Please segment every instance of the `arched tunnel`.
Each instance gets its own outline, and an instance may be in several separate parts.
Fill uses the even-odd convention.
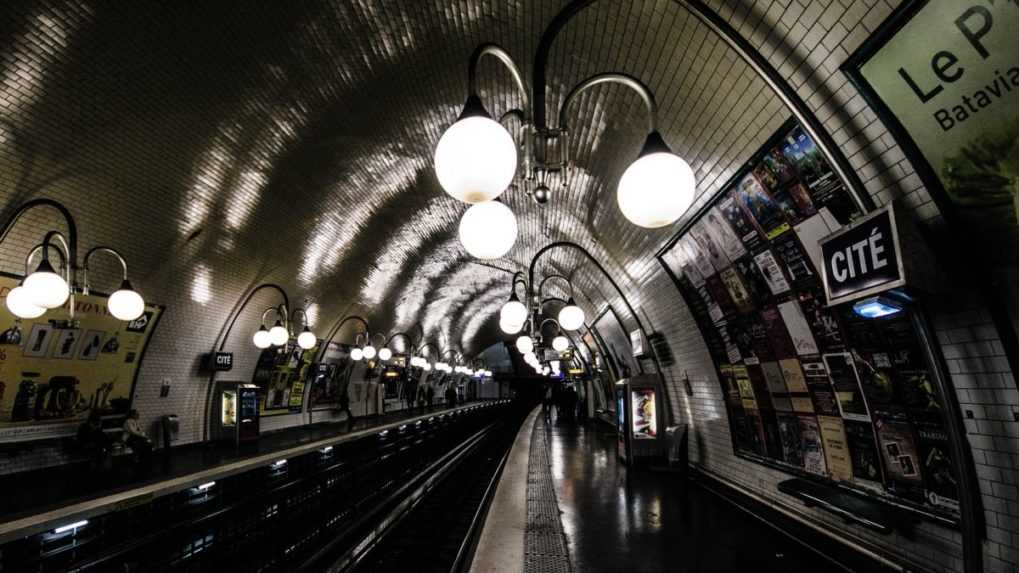
[[[811,571],[1019,572],[1019,198],[1019,74],[1016,2],[1003,0],[632,0],[203,2],[7,0],[0,10],[0,432],[0,571]]]

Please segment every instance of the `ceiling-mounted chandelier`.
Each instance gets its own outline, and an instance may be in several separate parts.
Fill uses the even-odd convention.
[[[672,152],[658,130],[656,103],[650,89],[637,78],[618,72],[597,74],[582,81],[567,94],[558,112],[558,125],[547,126],[545,103],[545,68],[548,52],[539,48],[532,85],[534,92],[532,116],[526,87],[520,70],[506,51],[495,44],[482,44],[471,55],[468,70],[468,97],[456,122],[445,131],[436,147],[434,161],[439,183],[450,196],[472,205],[461,222],[460,239],[465,249],[476,258],[491,259],[505,255],[513,245],[517,231],[516,221],[511,211],[496,200],[512,182],[518,166],[517,144],[502,123],[513,117],[522,122],[522,184],[524,191],[540,203],[548,202],[554,186],[568,187],[572,165],[568,152],[567,116],[571,105],[584,91],[601,84],[612,83],[629,87],[642,98],[649,116],[649,132],[637,157],[625,170],[617,185],[617,203],[624,216],[633,223],[644,228],[659,228],[675,222],[693,203],[696,181],[688,163]],[[479,60],[486,55],[494,56],[506,65],[523,97],[524,109],[509,110],[496,122],[485,108],[478,93],[476,72]],[[543,47],[549,42],[550,32],[541,38]]]

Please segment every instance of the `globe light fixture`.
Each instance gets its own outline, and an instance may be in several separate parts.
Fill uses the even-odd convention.
[[[297,343],[299,347],[305,350],[309,350],[315,347],[317,343],[317,338],[310,330],[307,325],[306,325],[301,333],[297,336]]]
[[[504,318],[500,318],[499,326],[502,331],[507,334],[515,334],[519,332],[523,327],[523,323],[517,323],[508,321]]]
[[[465,250],[475,258],[486,260],[494,259],[504,256],[514,245],[518,231],[516,218],[512,211],[505,204],[495,201],[487,201],[472,205],[464,214],[459,225],[459,239]]]
[[[141,317],[144,312],[145,304],[143,299],[140,294],[135,291],[128,280],[124,279],[121,284],[119,289],[110,296],[107,302],[108,309],[113,316],[119,320],[126,321],[131,321]]]
[[[526,320],[528,316],[528,312],[527,308],[518,298],[515,291],[506,303],[500,308],[500,321],[504,321],[510,324],[518,324],[522,325]]]
[[[582,327],[586,318],[584,312],[576,303],[574,299],[570,297],[565,306],[558,312],[558,321],[561,328],[570,331],[576,331]]]
[[[511,184],[517,168],[517,151],[515,142],[509,132],[499,123],[493,120],[476,95],[470,95],[458,120],[443,133],[435,149],[434,162],[437,177],[443,190],[454,198],[467,203],[479,203],[495,199]]]
[[[32,319],[43,315],[47,309],[37,305],[31,300],[31,296],[24,286],[20,285],[9,291],[6,297],[6,305],[9,311],[15,316],[22,319]]]
[[[523,356],[524,360],[529,362],[532,361],[537,361],[537,357],[533,350],[523,353]]]
[[[693,203],[696,187],[693,171],[683,159],[672,153],[658,132],[653,130],[648,136],[638,158],[624,172],[617,187],[617,202],[622,213],[633,224],[646,228],[658,228],[674,223]]]
[[[355,361],[359,361],[364,358],[364,354],[361,348],[356,347],[351,350],[350,354],[350,358]]]
[[[270,340],[273,345],[278,346],[283,346],[289,341],[289,333],[286,327],[282,324],[281,320],[278,319],[273,327],[269,331]]]
[[[361,349],[364,353],[365,360],[370,360],[375,357],[378,353],[374,346],[372,346],[370,342],[365,347]]]
[[[421,368],[426,372],[432,371],[432,367],[429,363],[425,362],[421,365]]]
[[[533,339],[527,335],[523,335],[518,337],[516,341],[516,347],[521,354],[526,354],[534,351],[534,346]]]
[[[32,303],[45,309],[52,309],[62,306],[67,300],[69,296],[69,287],[64,278],[57,274],[48,260],[44,258],[34,272],[25,278],[23,285],[29,294]]]
[[[253,336],[253,342],[256,347],[260,349],[265,349],[271,346],[271,336],[263,323]]]
[[[392,351],[387,347],[383,347],[378,351],[378,355],[379,359],[383,361],[387,361],[391,359],[392,355]]]
[[[569,348],[569,342],[567,338],[562,335],[557,335],[552,341],[552,347],[555,351],[559,352],[563,352]]]

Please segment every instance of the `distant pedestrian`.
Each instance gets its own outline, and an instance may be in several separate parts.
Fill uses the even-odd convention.
[[[457,394],[452,384],[450,384],[445,391],[444,396],[447,407],[452,407],[456,405],[457,398]]]
[[[435,396],[435,391],[434,387],[430,384],[426,386],[426,395],[427,404],[430,408],[433,404]]]

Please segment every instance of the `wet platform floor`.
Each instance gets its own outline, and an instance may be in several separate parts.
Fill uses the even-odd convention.
[[[645,469],[630,469],[618,459],[615,430],[601,421],[583,426],[555,421],[545,426],[549,443],[551,468],[572,567],[577,572],[606,571],[693,573],[751,571],[761,572],[840,571],[839,566],[693,482],[685,482],[678,473]]]

